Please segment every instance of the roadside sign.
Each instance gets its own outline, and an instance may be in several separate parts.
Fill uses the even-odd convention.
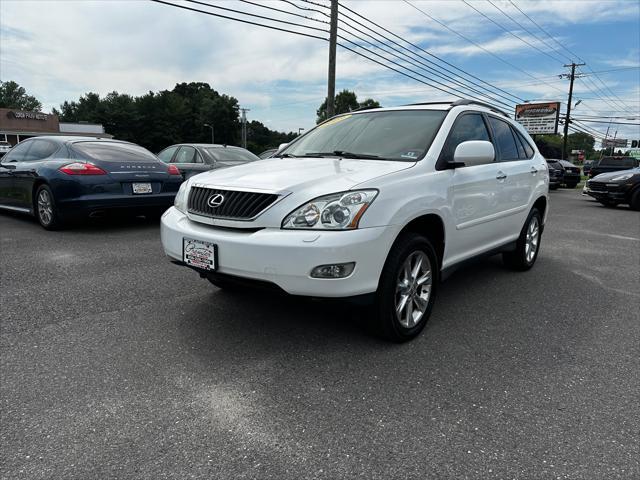
[[[640,159],[640,148],[632,148],[629,153],[632,157]]]
[[[522,124],[529,134],[558,134],[558,122],[560,110],[560,102],[546,102],[544,103],[529,103],[516,105],[515,112],[515,120]]]
[[[613,147],[616,148],[626,148],[627,146],[628,140],[626,139],[616,139],[610,138],[612,139],[604,139],[602,142],[602,147],[605,148]]]

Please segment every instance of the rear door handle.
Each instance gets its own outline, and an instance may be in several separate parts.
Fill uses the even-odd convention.
[[[498,170],[496,178],[498,180],[503,180],[507,178],[507,175],[503,172]]]

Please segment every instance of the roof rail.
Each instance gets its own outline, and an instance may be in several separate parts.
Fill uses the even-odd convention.
[[[509,114],[497,108],[490,104],[474,100],[468,99],[461,99],[451,103],[451,107],[469,105],[475,105],[482,106],[489,109],[494,112],[498,113],[508,118],[511,118]]]

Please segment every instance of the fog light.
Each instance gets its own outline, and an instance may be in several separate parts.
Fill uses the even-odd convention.
[[[346,263],[327,265],[321,265],[314,268],[311,272],[311,278],[344,278],[349,276],[353,271],[355,267],[355,262]]]

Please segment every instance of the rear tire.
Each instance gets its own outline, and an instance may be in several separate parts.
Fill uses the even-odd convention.
[[[49,186],[45,185],[41,185],[37,190],[34,199],[34,205],[33,205],[35,216],[42,227],[48,230],[55,230],[59,229],[63,226],[63,222],[56,205],[53,194]]]
[[[537,258],[541,242],[542,228],[542,221],[540,213],[537,208],[533,208],[530,213],[522,229],[519,237],[516,243],[516,249],[512,252],[507,252],[503,253],[503,262],[507,267],[519,271],[525,271],[531,269]]]
[[[373,308],[374,326],[377,334],[388,340],[396,342],[404,342],[415,338],[425,326],[430,316],[435,299],[439,278],[439,262],[433,247],[428,239],[415,233],[406,233],[399,237],[389,253],[382,272]]]

